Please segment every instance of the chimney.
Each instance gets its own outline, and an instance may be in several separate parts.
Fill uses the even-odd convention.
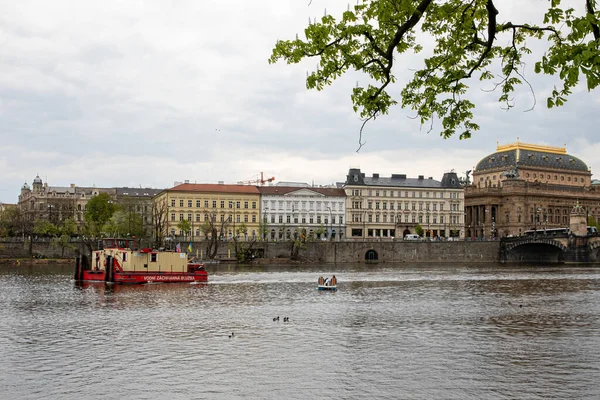
[[[73,183],[71,183],[70,186],[70,188],[75,188],[75,184]]]
[[[419,180],[423,180],[424,178],[424,176],[423,175],[419,175],[418,178]]]
[[[378,179],[379,177],[379,173],[373,173],[373,178]]]

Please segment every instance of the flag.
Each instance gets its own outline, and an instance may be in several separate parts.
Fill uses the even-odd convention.
[[[181,246],[179,242],[176,247],[176,252],[179,252],[177,253],[181,252]]]
[[[188,248],[188,253],[192,253],[193,249],[192,248],[192,244],[190,241]]]

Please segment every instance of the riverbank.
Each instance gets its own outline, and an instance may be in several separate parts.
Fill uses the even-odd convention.
[[[19,258],[17,259],[0,259],[0,265],[18,265],[22,263],[26,263],[29,265],[38,265],[59,264],[70,264],[75,262],[72,258],[66,259],[45,259],[23,258]]]

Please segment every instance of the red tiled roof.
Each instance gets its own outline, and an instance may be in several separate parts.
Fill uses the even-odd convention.
[[[185,183],[166,190],[171,192],[175,191],[184,192],[199,192],[222,193],[233,193],[256,194],[260,193],[256,186],[242,185],[220,184],[193,184]]]
[[[298,191],[307,190],[312,191],[328,196],[346,197],[345,190],[336,188],[309,187],[298,187],[276,186],[267,186],[265,187],[257,187],[261,194],[266,195],[282,195]]]

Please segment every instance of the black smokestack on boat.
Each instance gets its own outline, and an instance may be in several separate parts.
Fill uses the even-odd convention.
[[[106,259],[105,280],[105,282],[114,282],[114,270],[113,266],[114,260],[112,256],[107,256]]]
[[[81,261],[80,257],[76,257],[75,260],[75,267],[74,280],[77,281],[81,281],[82,279],[82,274]]]

